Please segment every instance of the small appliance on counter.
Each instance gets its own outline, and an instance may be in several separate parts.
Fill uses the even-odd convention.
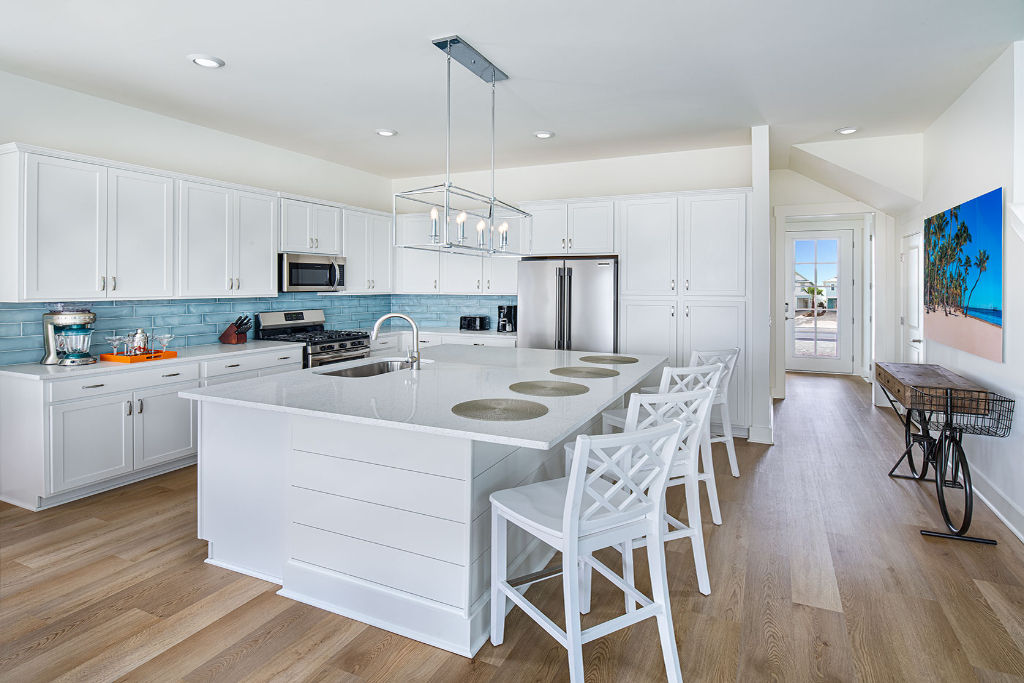
[[[490,330],[490,320],[489,316],[460,316],[460,330],[481,331]]]
[[[307,310],[262,312],[256,314],[256,339],[305,343],[303,358],[303,367],[307,368],[368,357],[370,352],[370,334],[364,331],[325,330],[325,315],[323,309],[309,309]]]
[[[40,363],[46,365],[57,365],[72,366],[92,364],[98,360],[89,353],[93,331],[91,325],[95,323],[96,315],[87,309],[68,307],[58,304],[49,312],[42,315],[44,342],[44,355]]]
[[[497,332],[502,333],[509,333],[516,332],[517,326],[517,305],[500,305],[498,308],[498,315]]]

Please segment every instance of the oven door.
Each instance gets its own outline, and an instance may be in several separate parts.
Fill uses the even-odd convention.
[[[344,269],[345,259],[341,257],[318,255],[285,253],[280,255],[280,292],[319,292],[340,291],[344,289]]]
[[[328,353],[310,355],[309,360],[309,368],[317,367],[325,365],[364,358],[369,356],[369,348],[349,351],[348,350]]]

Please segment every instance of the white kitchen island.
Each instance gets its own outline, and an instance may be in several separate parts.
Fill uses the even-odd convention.
[[[329,376],[321,373],[381,360],[373,358],[180,393],[199,402],[199,536],[209,542],[209,563],[282,584],[280,594],[466,656],[473,656],[488,637],[489,565],[489,495],[494,491],[563,475],[562,443],[598,428],[601,410],[616,404],[666,360],[659,356],[637,356],[632,364],[598,365],[579,361],[582,352],[444,345],[425,351],[422,368],[359,378]],[[549,412],[525,421],[481,421],[452,414],[454,404],[483,398],[515,398],[543,404]],[[510,576],[522,575],[542,569],[554,554],[550,548],[509,533]],[[556,379],[586,385],[588,392],[564,398],[516,394],[507,387],[515,382]],[[615,369],[619,376],[593,379],[554,376],[549,370],[566,366]]]

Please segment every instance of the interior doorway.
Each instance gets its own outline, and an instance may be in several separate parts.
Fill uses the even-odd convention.
[[[923,237],[921,232],[902,237],[899,262],[901,295],[900,300],[901,358],[904,363],[920,363],[924,360],[923,313]]]
[[[786,231],[787,255],[786,272],[790,280],[786,295],[786,370],[850,374],[854,368],[853,340],[858,338],[855,327],[853,287],[853,229],[838,229]]]

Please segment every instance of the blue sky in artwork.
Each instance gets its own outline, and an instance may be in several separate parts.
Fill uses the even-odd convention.
[[[987,269],[981,276],[970,300],[970,308],[1002,309],[1002,222],[1002,189],[996,189],[960,205],[959,212],[960,220],[967,224],[972,240],[965,245],[963,253],[971,257],[972,263],[981,249],[987,250],[989,257]],[[968,288],[972,287],[978,275],[977,269],[972,266],[967,281]]]

